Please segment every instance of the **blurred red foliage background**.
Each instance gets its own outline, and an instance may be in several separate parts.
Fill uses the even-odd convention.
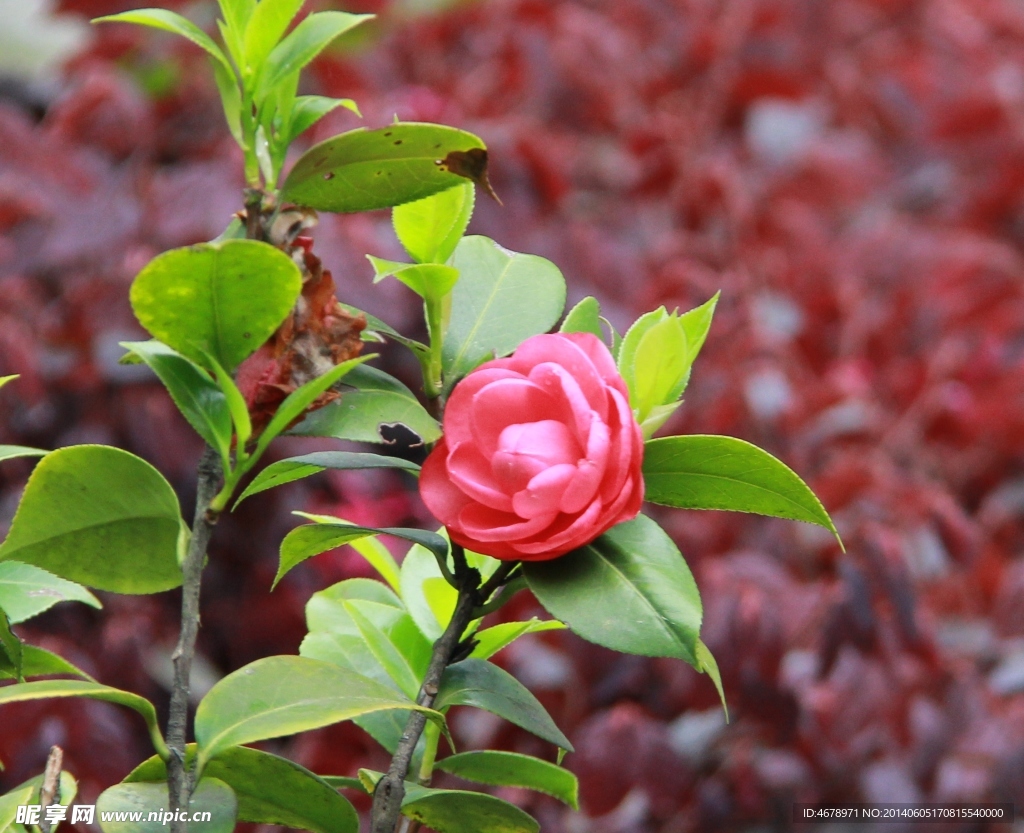
[[[347,10],[378,12],[379,21],[317,64],[308,91],[357,98],[369,127],[398,117],[463,126],[486,139],[503,208],[482,198],[470,230],[556,261],[569,279],[571,302],[594,293],[618,328],[657,304],[689,308],[722,289],[717,319],[671,433],[724,432],[764,445],[809,479],[842,530],[846,553],[811,526],[718,513],[656,512],[692,565],[705,600],[705,638],[719,660],[733,720],[726,726],[711,685],[680,662],[619,656],[565,634],[531,638],[505,651],[504,663],[542,698],[577,747],[566,763],[581,777],[583,816],[527,793],[509,792],[553,833],[658,833],[787,827],[791,801],[1024,800],[1024,5],[1008,0],[482,0],[432,12],[429,0],[358,0]],[[188,513],[200,444],[147,371],[118,365],[118,341],[139,336],[126,299],[131,278],[155,253],[215,236],[240,204],[241,168],[199,51],[150,32],[108,25],[48,84],[5,83],[0,102],[0,372],[23,375],[0,394],[0,440],[46,447],[98,441],[130,448],[158,466],[178,488]],[[367,570],[346,550],[315,558],[269,594],[278,545],[295,509],[326,511],[375,525],[432,524],[410,483],[394,475],[333,474],[260,495],[220,524],[206,575],[197,690],[260,655],[295,651],[303,634],[302,607],[312,591]],[[105,611],[64,604],[19,629],[24,637],[63,654],[103,681],[148,695],[165,708],[168,657],[176,635],[177,594],[104,598]],[[150,753],[135,717],[105,703],[8,705],[0,714],[0,791],[41,771],[49,744],[59,743],[88,801]],[[339,296],[404,328],[417,327],[414,298],[395,282],[374,287],[363,254],[398,255],[387,212],[320,219],[315,248],[339,283]],[[363,733],[349,725],[266,746],[328,775],[384,762]],[[455,716],[464,748],[492,744],[549,756],[553,750],[481,712]],[[9,523],[30,464],[13,460],[0,471],[0,526]],[[64,0],[60,10],[92,16],[127,8],[120,0]],[[313,130],[317,139],[360,124],[352,114],[337,114]],[[416,367],[400,352],[388,350],[387,369],[412,381]],[[321,447],[294,438],[281,443],[280,456]],[[209,23],[214,11],[205,3],[182,10]]]

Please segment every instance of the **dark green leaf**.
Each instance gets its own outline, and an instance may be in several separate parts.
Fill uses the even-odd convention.
[[[142,25],[177,34],[191,41],[203,49],[230,72],[232,68],[225,55],[209,36],[193,23],[175,12],[158,8],[148,8],[129,11],[97,18],[91,22],[122,22]]]
[[[250,240],[226,240],[167,251],[151,261],[136,277],[130,293],[133,310],[142,325],[156,338],[198,364],[204,365],[204,351],[209,352],[229,373],[269,338],[291,310],[300,292],[302,280],[298,267],[287,255],[269,244]]]
[[[399,343],[408,348],[419,357],[426,357],[429,353],[429,348],[420,342],[402,335],[384,321],[371,314],[348,305],[346,307],[352,315],[363,315],[367,322],[367,327],[362,334],[364,341],[382,342],[386,340],[384,336]]]
[[[375,130],[354,130],[329,139],[313,147],[300,158],[288,176],[283,189],[283,198],[315,209],[342,213],[386,208],[421,199],[465,182],[464,178],[449,169],[449,154],[484,148],[480,139],[469,133],[441,125],[412,123],[398,123]]]
[[[446,263],[453,253],[469,222],[474,207],[475,191],[472,183],[466,182],[423,199],[395,207],[392,213],[393,224],[398,238],[411,257],[418,263]]]
[[[645,444],[643,468],[647,501],[680,508],[732,510],[808,522],[824,527],[839,537],[834,525],[818,499],[796,473],[766,451],[740,439],[713,435],[689,435],[651,440]]]
[[[493,796],[477,792],[426,788],[413,783],[407,783],[401,810],[402,814],[423,824],[438,833],[538,833],[540,826],[530,815],[517,807]]]
[[[169,807],[167,783],[118,783],[103,792],[96,801],[96,817],[104,833],[164,833],[167,822],[163,821]],[[209,833],[230,833],[234,830],[237,812],[237,800],[233,791],[227,784],[215,778],[205,777],[200,780],[189,802],[190,813],[207,812],[211,814],[210,820],[203,822],[203,830]],[[129,820],[134,813],[144,820],[138,821]],[[156,819],[150,821],[151,814],[156,814]],[[104,820],[112,815],[114,820]]]
[[[317,452],[279,461],[268,466],[259,473],[236,501],[235,507],[247,497],[275,487],[301,479],[328,469],[341,470],[384,468],[396,468],[414,472],[419,471],[419,466],[413,462],[398,458],[369,453],[347,452]]]
[[[43,612],[59,602],[66,601],[80,601],[96,608],[102,607],[98,599],[81,585],[66,580],[36,566],[15,561],[0,561],[0,610],[6,612],[12,624],[17,624]]]
[[[393,444],[394,440],[385,437],[382,431],[395,426],[404,426],[424,443],[435,442],[441,435],[440,425],[426,411],[412,392],[400,382],[382,371],[364,365],[349,373],[344,383],[356,389],[344,391],[339,399],[311,413],[289,433],[306,436],[324,436],[363,442]]]
[[[332,785],[298,764],[272,754],[241,746],[227,749],[206,765],[204,776],[218,779],[231,787],[237,797],[239,821],[279,825],[321,833],[358,833],[358,816],[350,803],[336,792]],[[166,781],[166,766],[159,757],[153,757],[136,768],[124,779],[124,783]],[[190,761],[194,758],[196,745],[189,744],[185,760]]]
[[[563,312],[566,292],[564,278],[555,265],[542,257],[509,252],[487,237],[472,236],[461,239],[450,262],[459,272],[459,280],[452,292],[450,324],[444,342],[444,366],[449,385],[488,358],[510,354],[525,338],[549,331]]]
[[[347,720],[366,714],[392,709],[415,709],[425,711],[429,718],[444,723],[441,715],[406,701],[395,691],[358,674],[330,663],[297,656],[275,656],[258,660],[232,673],[217,683],[200,703],[195,716],[195,735],[200,748],[199,763],[201,767],[230,747],[272,738],[285,736]]]
[[[153,370],[167,389],[173,401],[189,423],[207,443],[217,449],[224,461],[229,456],[232,434],[231,414],[223,392],[204,370],[159,341],[152,340],[145,342],[122,342],[121,346],[140,358]]]
[[[270,52],[260,84],[262,90],[271,91],[286,78],[299,71],[308,64],[337,37],[365,20],[371,19],[373,15],[348,13],[337,11],[327,11],[310,14]]]
[[[524,564],[524,574],[538,601],[552,614],[585,639],[621,652],[651,656],[676,657],[696,665],[695,648],[699,634],[702,612],[699,592],[687,565],[673,542],[653,520],[641,515],[633,521],[619,524],[590,544],[554,560]]]
[[[23,680],[23,646],[19,637],[11,630],[9,618],[4,611],[0,609],[0,660],[11,667],[14,679]]]
[[[588,332],[603,340],[604,336],[601,325],[600,308],[599,302],[592,296],[587,296],[570,310],[560,328],[560,332]]]
[[[25,678],[58,675],[73,675],[94,682],[90,676],[56,654],[33,645],[22,644],[22,676]],[[3,656],[0,656],[0,679],[17,679],[17,670],[9,660],[5,661]]]
[[[472,751],[450,756],[435,763],[435,768],[467,780],[494,786],[505,786],[529,789],[550,795],[569,805],[574,809],[578,809],[578,783],[575,775],[562,767],[534,757],[513,752],[497,751]]]
[[[64,448],[51,453],[39,463],[27,485],[7,538],[0,547],[0,560],[13,560],[33,564],[62,577],[95,588],[123,593],[151,593],[176,587],[182,580],[177,551],[187,530],[181,520],[177,498],[171,486],[152,465],[127,452],[112,447],[83,445]]]
[[[473,706],[490,712],[568,751],[572,751],[573,747],[540,703],[526,688],[507,672],[492,663],[477,659],[467,659],[449,666],[445,670],[434,705],[436,709],[443,710],[455,705]]]

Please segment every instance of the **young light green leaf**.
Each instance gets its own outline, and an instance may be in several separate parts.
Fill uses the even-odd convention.
[[[423,199],[397,206],[393,209],[392,220],[396,234],[409,255],[418,263],[447,263],[467,227],[472,214],[475,198],[475,190],[472,182],[466,182]]]
[[[171,250],[152,260],[134,280],[130,294],[133,309],[140,322],[153,336],[200,365],[204,365],[204,350],[212,355],[229,372],[270,337],[291,310],[301,290],[302,280],[298,267],[286,254],[269,244],[251,240],[227,240]]]
[[[392,444],[396,441],[387,430],[403,426],[423,443],[435,442],[441,435],[440,425],[427,412],[413,393],[395,378],[375,368],[364,366],[351,371],[345,379],[345,384],[354,388],[343,392],[339,399],[311,413],[289,433],[305,436],[324,436],[363,442]]]
[[[574,809],[578,809],[578,782],[576,776],[564,768],[532,756],[511,752],[487,750],[467,752],[453,755],[436,762],[435,769],[454,775],[463,779],[494,786],[518,787],[545,793],[567,804]]]
[[[367,537],[350,542],[350,546],[362,555],[389,585],[394,591],[399,591],[399,568],[394,558],[386,546],[375,537]]]
[[[242,103],[241,94],[235,74],[223,64],[217,61],[212,61],[215,82],[219,92],[227,125],[233,137],[239,145],[244,149],[246,145],[246,139],[243,132],[241,119]]]
[[[828,529],[839,539],[838,532],[819,500],[798,475],[776,458],[754,445],[735,438],[711,435],[690,435],[650,440],[645,445],[643,468],[647,501],[680,508],[732,510],[808,522]]]
[[[465,182],[460,162],[472,152],[486,160],[483,142],[472,134],[441,125],[413,123],[398,123],[375,130],[360,129],[341,134],[312,147],[297,162],[286,179],[282,192],[283,199],[320,210],[343,213],[386,208],[421,199]]]
[[[588,332],[604,340],[604,334],[602,330],[599,303],[593,296],[587,296],[572,308],[566,316],[560,328],[560,332]]]
[[[122,22],[142,25],[177,34],[184,37],[203,49],[213,58],[231,72],[231,67],[225,55],[211,38],[193,23],[175,12],[158,8],[148,8],[129,11],[97,18],[92,23],[111,22]]]
[[[443,717],[437,713],[404,700],[395,691],[364,677],[329,663],[297,656],[276,656],[258,660],[232,673],[217,683],[200,703],[195,716],[195,735],[200,749],[198,760],[200,768],[230,747],[293,734],[388,709],[413,709],[425,712],[429,719],[443,723]]]
[[[361,117],[357,103],[351,99],[337,99],[321,96],[310,95],[297,97],[292,108],[289,129],[285,144],[290,145],[295,139],[326,115],[339,107],[347,109]]]
[[[0,376],[0,388],[2,388],[9,382],[19,378],[19,374],[12,374],[5,376]]]
[[[167,783],[139,783],[119,783],[103,791],[96,801],[97,817],[103,833],[164,833],[166,824],[163,818],[170,815]],[[209,820],[202,822],[205,833],[232,833],[235,826],[238,802],[233,791],[227,784],[213,777],[203,777],[188,801],[190,813],[210,813]]]
[[[572,745],[558,728],[542,705],[526,688],[507,672],[493,664],[482,660],[470,658],[449,666],[445,669],[434,705],[436,709],[443,711],[455,705],[468,705],[488,711],[563,749],[573,751]]]
[[[440,638],[452,616],[457,602],[457,592],[442,576],[437,561],[437,550],[433,553],[422,546],[415,546],[410,549],[402,563],[400,575],[400,594],[410,614],[423,635],[432,642]],[[448,544],[446,540],[442,557],[448,558]]]
[[[24,679],[23,670],[23,645],[20,639],[11,629],[9,618],[4,611],[0,608],[0,661],[11,667],[14,679],[20,681]]]
[[[527,621],[515,622],[505,622],[477,632],[474,636],[477,643],[470,656],[479,659],[488,659],[523,635],[539,632],[564,629],[566,625],[556,620],[541,620],[534,617]]]
[[[22,457],[40,457],[45,456],[48,452],[44,450],[15,445],[0,445],[0,461],[7,459]]]
[[[217,0],[224,19],[218,23],[221,32],[232,56],[239,67],[244,66],[244,36],[247,24],[256,6],[256,0]]]
[[[238,804],[238,821],[278,825],[320,833],[358,833],[358,816],[351,803],[338,794],[335,787],[299,764],[278,756],[246,747],[231,747],[206,764],[203,776],[219,779],[234,791]],[[152,757],[137,767],[124,779],[124,783],[166,782],[166,766],[159,757]],[[186,762],[190,764],[195,757],[196,744],[189,744],[186,750]]]
[[[262,91],[272,90],[285,78],[299,71],[308,64],[336,38],[353,27],[374,17],[366,14],[353,14],[337,11],[327,11],[310,14],[270,52],[259,84]]]
[[[155,708],[149,701],[135,694],[89,681],[77,680],[45,680],[11,685],[0,687],[0,706],[13,702],[23,702],[42,699],[74,697],[84,697],[112,703],[128,707],[139,713],[145,720],[150,736],[158,755],[166,759],[170,754],[163,740],[157,720]]]
[[[16,818],[19,807],[32,803],[32,795],[38,791],[38,787],[33,782],[28,782],[0,796],[0,833],[13,832]]]
[[[452,267],[438,264],[407,264],[388,261],[367,255],[376,272],[374,283],[392,275],[423,298],[439,300],[451,292],[459,277],[459,272]]]
[[[448,386],[456,381],[486,359],[509,354],[526,338],[549,331],[563,313],[566,291],[564,278],[556,266],[545,258],[507,251],[486,237],[472,236],[461,239],[450,262],[458,270],[459,279],[452,292],[450,323],[445,337],[443,362]]]
[[[644,332],[635,348],[630,378],[626,380],[630,395],[630,402],[641,424],[655,407],[673,403],[679,398],[689,374],[690,366],[689,358],[690,352],[685,333],[677,316],[669,315],[649,328]]]
[[[363,537],[387,534],[421,545],[434,552],[447,554],[448,542],[436,534],[422,530],[406,528],[375,528],[352,525],[341,519],[324,519],[317,523],[301,526],[290,531],[283,540],[280,549],[280,565],[274,581],[274,587],[286,573],[303,560]]]
[[[717,663],[713,655],[702,640],[698,639],[696,647],[696,657],[698,661],[697,670],[707,674],[712,680],[719,695],[727,722],[729,718],[728,708],[720,673]]]
[[[717,291],[714,296],[703,304],[681,315],[679,319],[685,332],[690,351],[689,361],[691,365],[701,350],[711,326],[715,310],[721,294]]]
[[[354,602],[344,602],[346,611],[356,625],[365,643],[380,665],[403,693],[411,700],[416,699],[420,686],[420,681],[408,662],[384,632]]]
[[[538,833],[540,827],[536,820],[516,806],[490,795],[470,791],[434,789],[407,782],[401,809],[402,814],[439,833]]]
[[[206,442],[218,451],[223,461],[228,461],[232,435],[232,417],[224,393],[205,371],[167,346],[156,340],[143,342],[122,342],[121,346],[140,358],[152,369],[167,389],[176,406],[189,423]]]
[[[224,397],[229,412],[236,436],[236,448],[238,452],[238,457],[244,461],[247,456],[245,450],[252,433],[252,424],[247,404],[232,375],[226,371],[219,361],[210,352],[200,351],[204,359],[204,364],[212,370],[218,387]]]
[[[292,20],[298,12],[302,4],[302,0],[260,0],[253,11],[244,32],[244,55],[243,74],[248,78],[253,77],[281,39]]]
[[[85,445],[60,449],[47,455],[36,468],[25,489],[7,539],[0,546],[0,561],[13,560],[35,565],[64,578],[92,587],[122,593],[151,593],[176,587],[182,580],[177,555],[182,523],[177,498],[172,487],[154,467],[132,454],[112,447]]]
[[[675,657],[696,665],[695,653],[702,615],[699,591],[687,565],[672,540],[653,520],[641,515],[634,520],[617,525],[590,544],[552,561],[524,563],[524,575],[537,600],[554,616],[567,624],[571,630],[587,640],[620,652],[650,656]]]
[[[316,452],[298,457],[285,459],[271,464],[262,470],[236,501],[235,508],[247,497],[281,485],[296,481],[328,469],[337,470],[347,470],[385,468],[395,468],[417,473],[420,467],[413,462],[399,458],[370,453],[350,452]]]
[[[17,624],[41,613],[62,601],[80,601],[96,608],[103,607],[98,599],[81,585],[64,579],[33,565],[10,560],[0,562],[0,607],[8,616],[12,624]]]
[[[89,675],[58,655],[44,649],[28,644],[22,644],[22,660],[21,677],[26,678],[59,675],[71,675],[95,682]],[[18,679],[17,669],[11,661],[0,655],[0,679]]]
[[[253,461],[261,456],[271,441],[301,416],[306,409],[322,394],[338,382],[354,368],[371,359],[376,358],[378,354],[367,354],[340,363],[324,374],[306,383],[288,395],[278,408],[270,422],[260,436],[253,457]]]

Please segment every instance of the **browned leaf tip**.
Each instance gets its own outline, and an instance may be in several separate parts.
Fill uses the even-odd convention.
[[[487,171],[488,155],[486,149],[474,148],[467,151],[451,151],[439,164],[440,169],[468,179],[481,188],[500,205],[504,205],[490,184]]]

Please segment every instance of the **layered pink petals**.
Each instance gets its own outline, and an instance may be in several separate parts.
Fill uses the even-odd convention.
[[[637,516],[643,497],[641,431],[629,408],[626,388],[604,343],[589,333],[538,335],[524,342],[511,357],[488,362],[467,376],[455,388],[444,414],[444,435],[425,462],[419,483],[427,507],[444,523],[454,541],[474,551],[505,560],[548,560],[588,543],[614,525]]]

